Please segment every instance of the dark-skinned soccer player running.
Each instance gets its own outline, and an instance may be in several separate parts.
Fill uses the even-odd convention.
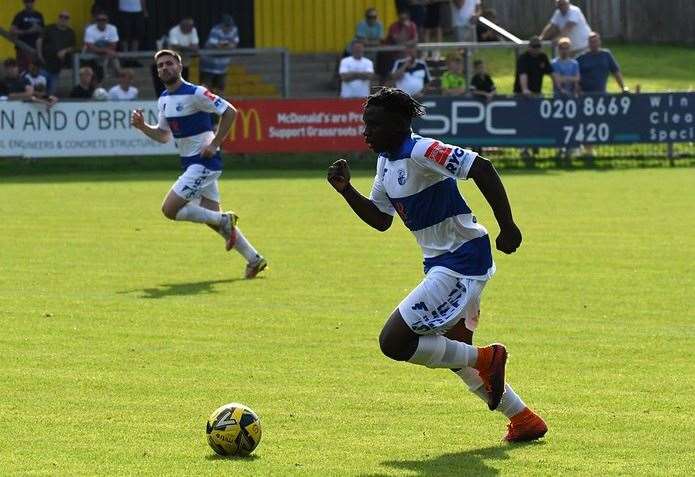
[[[383,88],[366,99],[363,118],[365,126],[364,137],[370,148],[378,154],[376,173],[370,196],[365,197],[351,185],[348,161],[338,160],[328,168],[327,180],[362,220],[381,232],[391,227],[394,213],[398,214],[414,235],[423,252],[425,276],[421,282],[398,306],[386,321],[379,338],[381,350],[389,358],[429,367],[452,369],[474,393],[485,401],[490,409],[503,413],[510,421],[505,439],[510,442],[530,441],[542,437],[548,429],[543,419],[528,408],[512,388],[505,382],[506,348],[500,343],[478,348],[472,345],[474,331],[478,323],[481,293],[495,271],[488,232],[477,220],[458,190],[456,179],[473,179],[494,212],[500,231],[495,241],[497,249],[507,254],[515,252],[522,242],[522,235],[514,220],[505,189],[493,165],[472,151],[413,134],[411,124],[414,119],[424,114],[424,107],[400,89]]]

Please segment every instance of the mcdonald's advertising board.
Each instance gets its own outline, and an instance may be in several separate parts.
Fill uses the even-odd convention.
[[[363,139],[362,106],[364,100],[316,99],[291,99],[287,100],[244,100],[234,101],[237,113],[234,123],[222,147],[226,153],[290,152],[336,152],[359,151],[368,149]]]

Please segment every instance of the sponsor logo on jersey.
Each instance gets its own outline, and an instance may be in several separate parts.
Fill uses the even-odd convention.
[[[444,165],[448,157],[452,151],[452,147],[446,147],[442,142],[435,141],[430,145],[425,153],[425,157],[441,165]]]
[[[205,90],[203,94],[206,97],[211,101],[213,102],[217,100],[218,98],[217,96],[212,93],[208,90]]]
[[[400,186],[404,185],[407,181],[408,176],[406,171],[403,169],[399,169],[398,172],[398,176],[397,180]]]

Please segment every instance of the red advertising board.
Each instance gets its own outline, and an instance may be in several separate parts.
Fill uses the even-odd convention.
[[[345,100],[331,99],[245,100],[235,101],[234,104],[238,111],[236,118],[228,136],[223,144],[223,151],[231,153],[286,152],[334,152],[363,151],[367,149],[362,136],[363,125],[362,118],[362,108],[363,100]]]

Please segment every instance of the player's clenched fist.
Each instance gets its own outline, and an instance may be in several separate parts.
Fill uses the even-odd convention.
[[[327,180],[339,193],[343,193],[349,184],[350,180],[350,172],[347,160],[341,159],[329,166],[327,174]]]
[[[507,254],[510,254],[516,251],[521,244],[522,240],[522,234],[518,227],[513,223],[503,226],[496,240],[496,245],[497,249]]]
[[[137,129],[142,130],[144,127],[145,123],[144,118],[143,111],[144,110],[141,109],[137,110],[133,110],[131,113],[131,125]]]

